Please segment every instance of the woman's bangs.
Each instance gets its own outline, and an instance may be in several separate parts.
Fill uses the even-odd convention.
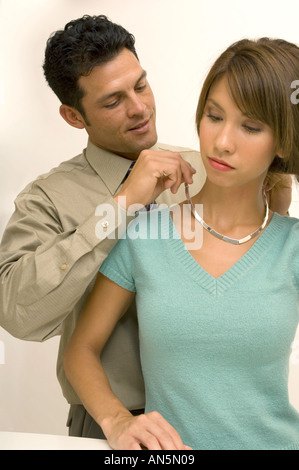
[[[273,126],[273,122],[269,113],[267,95],[261,74],[254,68],[253,64],[238,62],[236,67],[231,66],[228,71],[227,76],[228,83],[233,99],[240,110],[243,113],[250,118],[264,122],[272,127]]]

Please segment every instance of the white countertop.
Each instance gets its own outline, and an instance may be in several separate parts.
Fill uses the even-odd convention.
[[[85,438],[43,434],[42,434],[11,432],[0,432],[0,450],[111,450],[111,449],[106,440]]]

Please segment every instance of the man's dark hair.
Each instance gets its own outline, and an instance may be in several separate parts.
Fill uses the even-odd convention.
[[[110,61],[114,58],[125,48],[129,50],[138,58],[135,48],[135,40],[134,36],[121,26],[111,22],[105,15],[93,16],[86,15],[81,18],[69,22],[64,29],[53,33],[47,42],[43,67],[45,77],[49,85],[62,103],[74,107],[86,118],[83,107],[82,109],[81,100],[84,95],[84,91],[78,86],[78,79],[82,76],[88,76],[94,67]]]

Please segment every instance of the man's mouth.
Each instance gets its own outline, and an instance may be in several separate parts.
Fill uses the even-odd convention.
[[[137,124],[133,127],[130,128],[129,131],[135,133],[140,134],[138,133],[143,133],[148,131],[150,126],[150,118],[148,119],[143,121]]]

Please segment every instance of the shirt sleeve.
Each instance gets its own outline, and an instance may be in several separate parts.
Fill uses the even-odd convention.
[[[94,278],[101,264],[116,243],[120,234],[117,229],[121,226],[125,230],[130,219],[125,211],[120,209],[112,197],[107,197],[106,206],[114,209],[102,216],[99,206],[71,231],[65,232],[56,209],[49,198],[41,192],[33,194],[23,193],[15,200],[15,211],[8,224],[4,233],[0,248],[0,325],[15,337],[28,340],[41,341],[60,333],[60,327],[63,321],[80,301],[87,288]]]
[[[133,258],[132,253],[132,247],[128,238],[120,239],[117,244],[112,250],[101,266],[99,271],[103,274],[117,284],[125,289],[130,290],[128,291],[136,292],[136,288],[134,278],[134,267],[132,262]]]

